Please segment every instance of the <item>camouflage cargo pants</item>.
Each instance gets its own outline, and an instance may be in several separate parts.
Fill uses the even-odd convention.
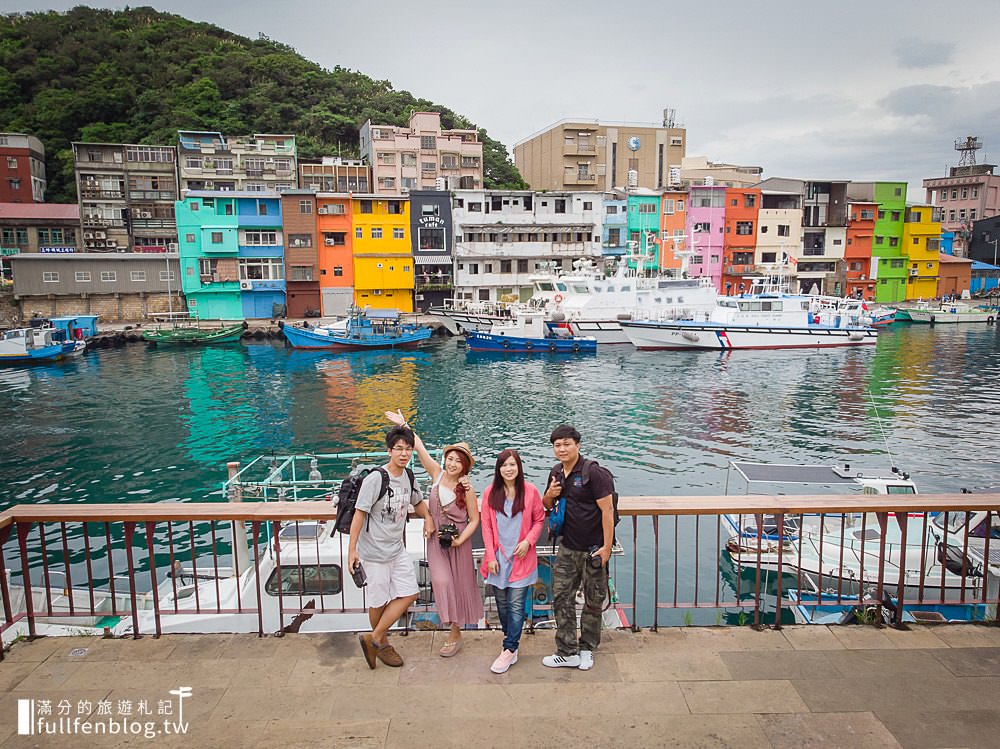
[[[581,650],[595,650],[600,643],[602,620],[602,610],[607,593],[608,583],[607,569],[602,565],[596,568],[590,561],[590,552],[572,550],[560,545],[557,554],[553,577],[553,596],[554,614],[557,626],[556,642],[558,655],[567,656],[576,654]],[[580,637],[577,637],[575,593],[582,587],[584,594],[584,607],[580,617]]]

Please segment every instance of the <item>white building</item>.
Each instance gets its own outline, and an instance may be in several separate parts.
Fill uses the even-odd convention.
[[[603,194],[599,192],[545,192],[490,190],[458,190],[453,193],[452,205],[455,236],[455,298],[479,301],[497,301],[515,294],[522,301],[532,294],[531,276],[553,265],[569,272],[575,259],[584,258],[602,263],[601,243]]]

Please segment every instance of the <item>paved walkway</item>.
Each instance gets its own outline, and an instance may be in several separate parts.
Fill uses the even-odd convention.
[[[938,625],[899,631],[860,626],[797,626],[763,633],[744,628],[679,628],[639,633],[609,632],[590,672],[544,669],[539,658],[553,649],[552,632],[523,636],[519,662],[503,677],[487,670],[500,645],[498,633],[467,633],[464,650],[452,660],[436,656],[443,633],[417,633],[392,639],[407,662],[402,669],[367,669],[354,635],[292,635],[260,639],[251,635],[176,635],[132,641],[83,638],[53,638],[15,644],[0,667],[0,749],[19,747],[258,747],[467,747],[733,747],[737,749],[819,747],[995,747],[1000,746],[1000,628],[978,625]],[[168,690],[190,685],[194,693],[183,702],[188,735],[145,738],[114,736],[17,736],[19,699],[50,700],[55,714],[58,701],[68,700],[72,711],[97,720],[102,699],[117,716],[122,700],[134,707],[145,698],[155,713],[160,700],[178,703]]]

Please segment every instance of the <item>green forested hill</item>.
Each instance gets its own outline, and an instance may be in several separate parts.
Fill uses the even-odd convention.
[[[411,109],[440,111],[444,127],[473,128],[475,124],[445,107],[394,89],[389,81],[376,81],[360,73],[338,67],[329,72],[299,55],[292,48],[265,38],[250,40],[209,24],[197,23],[147,7],[114,11],[78,7],[66,13],[31,13],[0,16],[0,131],[24,132],[39,137],[46,146],[49,202],[76,202],[70,142],[78,141],[173,144],[178,129],[209,129],[237,136],[257,132],[284,132],[296,134],[300,156],[358,155],[358,127],[369,118],[380,124],[406,125]],[[484,179],[487,187],[526,188],[503,145],[479,131],[484,144]]]

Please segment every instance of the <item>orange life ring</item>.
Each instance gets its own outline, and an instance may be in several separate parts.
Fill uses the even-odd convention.
[[[562,302],[563,301],[563,297],[562,295],[557,293],[554,297],[554,300],[557,304]]]

